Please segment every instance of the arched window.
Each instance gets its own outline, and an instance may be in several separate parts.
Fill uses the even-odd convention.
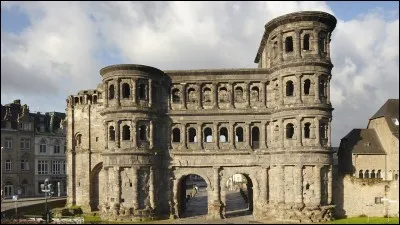
[[[253,86],[255,87],[252,87],[251,92],[251,100],[254,101],[259,101],[259,88],[257,86]]]
[[[359,173],[359,178],[363,178],[363,170],[360,170]]]
[[[309,43],[310,45],[309,38],[310,40],[310,36],[309,34],[305,34],[304,36],[303,43],[303,49],[306,50],[310,50],[309,47],[310,46]]]
[[[228,132],[227,128],[223,127],[220,129],[220,142],[225,143],[223,142],[228,142]]]
[[[139,128],[139,139],[140,141],[144,141],[148,140],[146,138],[146,127],[145,125],[141,125]]]
[[[375,178],[375,170],[372,170],[371,173],[371,178]]]
[[[115,141],[115,130],[113,126],[110,126],[109,129],[109,140],[111,141]]]
[[[128,125],[124,125],[123,128],[123,140],[130,140],[130,127]]]
[[[146,98],[146,85],[144,84],[139,84],[138,92],[139,94],[139,99],[141,100],[145,100]]]
[[[204,102],[212,102],[212,93],[210,88],[206,87],[204,90],[203,98]]]
[[[176,142],[180,142],[180,132],[179,128],[174,128],[172,132],[173,136],[173,140],[171,141]]]
[[[204,129],[204,142],[212,142],[212,132],[211,128],[208,127]]]
[[[79,98],[78,97],[74,97],[74,103],[76,106],[79,102]]]
[[[112,99],[114,99],[114,85],[110,85],[109,88],[109,97],[110,101]]]
[[[81,145],[82,138],[82,134],[78,134],[77,137],[77,144],[78,146]]]
[[[286,84],[286,96],[293,96],[294,88],[293,81],[287,81]]]
[[[381,170],[378,170],[377,172],[377,176],[375,177],[379,178],[383,178],[381,176]]]
[[[319,129],[320,134],[320,138],[323,139],[327,139],[327,125],[323,122],[321,122],[320,125],[320,131]]]
[[[306,138],[310,138],[310,128],[311,124],[307,122],[306,124],[305,122],[304,129],[304,137]]]
[[[293,52],[293,39],[290,35],[290,37],[286,37],[285,42],[285,51],[288,52]]]
[[[189,142],[191,143],[196,142],[196,129],[194,128],[189,128]]]
[[[252,147],[255,148],[259,148],[259,138],[260,134],[259,129],[258,127],[253,127],[252,130],[252,134],[251,138],[252,142]]]
[[[366,170],[364,176],[364,178],[370,178],[369,174],[369,170]]]
[[[324,53],[326,52],[325,43],[326,39],[326,35],[325,34],[321,32],[322,33],[319,33],[318,43],[319,49],[319,51]]]
[[[195,89],[193,88],[189,88],[187,94],[187,102],[196,102]]]
[[[239,102],[243,100],[244,99],[243,96],[243,91],[242,87],[236,87],[235,90],[235,101],[239,101]]]
[[[288,123],[286,126],[286,138],[288,139],[292,139],[294,135],[294,125],[292,123]]]
[[[306,79],[304,82],[304,95],[309,95],[310,87],[311,83],[309,79]]]
[[[97,102],[97,95],[93,95],[93,104],[96,104]]]
[[[319,94],[321,97],[325,97],[326,95],[325,91],[326,81],[325,83],[324,79],[320,79],[319,84]]]
[[[243,128],[241,127],[237,127],[236,130],[236,141],[239,142],[243,142]]]
[[[122,98],[129,98],[130,96],[130,88],[129,84],[125,83],[123,83],[122,88]]]
[[[180,103],[181,99],[180,94],[181,96],[180,90],[176,88],[177,89],[173,89],[172,94],[172,99],[173,103]]]

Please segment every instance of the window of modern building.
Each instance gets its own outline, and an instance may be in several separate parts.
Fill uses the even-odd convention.
[[[40,149],[39,153],[46,153],[46,141],[45,140],[41,140],[40,145]]]
[[[8,149],[12,149],[12,138],[10,137],[6,137],[5,140],[5,146],[4,147]]]
[[[60,148],[60,142],[57,140],[55,143],[54,150],[54,154],[60,154],[61,153]]]
[[[5,171],[7,172],[11,172],[12,170],[12,160],[5,160]]]
[[[44,175],[48,174],[48,162],[44,160],[39,160],[38,163],[38,174],[40,175]]]
[[[24,159],[22,160],[21,161],[21,166],[20,164],[21,167],[21,171],[29,171],[29,161],[30,160]]]
[[[62,168],[61,173],[63,174],[67,174],[67,172],[66,161],[64,161],[66,160],[62,161]]]
[[[52,161],[52,174],[60,174],[61,172],[61,161]]]

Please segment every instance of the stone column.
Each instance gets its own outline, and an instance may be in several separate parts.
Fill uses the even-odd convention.
[[[104,180],[105,178],[104,184],[106,185],[111,183],[109,179],[109,167],[104,167]],[[105,193],[103,195],[104,197],[103,202],[109,203],[110,202],[109,195],[109,189],[107,186],[102,190],[105,190]]]
[[[295,51],[296,59],[300,59],[301,57],[301,40],[300,29],[295,29],[295,41],[294,39],[295,43]]]
[[[208,218],[211,219],[221,219],[221,207],[220,194],[219,190],[220,190],[219,171],[219,167],[213,167],[213,175],[214,173],[213,182],[213,200],[212,209],[211,211],[209,210]]]
[[[302,146],[302,131],[301,122],[302,118],[301,117],[297,117],[297,130],[296,145],[298,146]]]
[[[138,210],[139,209],[138,188],[138,175],[140,167],[136,166],[132,166],[131,168],[132,174],[132,188],[133,202],[133,206],[134,210]]]
[[[104,89],[104,106],[107,107],[108,107],[108,81],[104,81],[103,87]]]
[[[132,81],[132,85],[131,98],[134,105],[138,104],[137,103],[136,92],[136,79],[135,79],[133,80]]]
[[[218,105],[218,94],[217,83],[212,83],[213,87],[213,104],[214,102],[213,107],[213,109],[216,109]]]
[[[315,205],[318,206],[320,205],[321,201],[321,166],[319,165],[315,165],[314,168],[314,191]]]
[[[261,141],[260,145],[260,149],[266,149],[266,137],[265,139],[266,133],[266,123],[262,121],[261,123],[260,130],[260,136],[261,134],[260,143]]]
[[[116,121],[115,136],[115,143],[117,148],[121,147],[120,146],[120,121]]]
[[[331,147],[331,122],[332,118],[329,118],[329,120],[327,126],[327,134],[328,132],[327,137],[327,147]]]
[[[115,179],[113,184],[115,189],[114,189],[115,191],[114,196],[116,205],[121,203],[121,187],[120,183],[121,179],[120,172],[120,167],[116,166],[114,168],[113,166],[114,178]]]
[[[247,105],[248,108],[251,108],[250,97],[250,82],[247,82],[246,87],[247,90],[246,91]]]
[[[132,122],[131,132],[132,134],[132,144],[133,148],[136,148],[137,146],[137,131],[136,122],[134,119]]]
[[[203,149],[203,132],[202,125],[201,123],[197,123],[198,128],[197,130],[198,136],[197,134],[198,138],[197,136],[198,145],[199,149]]]
[[[104,125],[104,141],[105,149],[108,149],[108,141],[109,143],[108,134],[108,121],[105,121],[103,125]]]
[[[187,109],[187,99],[186,88],[187,84],[182,84],[182,97],[183,105],[184,109]]]
[[[284,187],[285,183],[285,175],[284,170],[285,166],[283,165],[277,165],[277,181],[278,185],[277,185],[279,189],[278,192],[278,201],[276,201],[280,204],[284,204],[285,200],[285,191]]]
[[[120,81],[117,77],[115,80],[116,86],[115,84],[116,91],[115,89],[116,93],[115,91],[115,97],[117,101],[117,106],[120,106],[120,89],[121,89],[120,85]]]
[[[201,83],[197,83],[198,91],[198,109],[202,109],[202,87]]]
[[[319,96],[319,90],[318,92],[319,86],[319,77],[316,73],[315,75],[315,79],[314,77],[315,82],[314,89],[314,102],[317,103],[321,103]]]
[[[284,88],[283,77],[280,77],[280,82],[279,80],[280,84],[280,93],[281,91],[280,96],[280,105],[284,105]]]
[[[330,101],[330,79],[328,79],[326,84],[327,86],[327,104],[328,104],[332,103]]]
[[[295,201],[296,205],[301,206],[303,203],[303,176],[302,178],[303,172],[303,165],[301,164],[294,166],[294,183]]]
[[[282,38],[283,34],[281,29],[278,34],[278,61],[281,61],[279,62],[283,61],[283,42]]]
[[[186,130],[186,123],[182,124],[181,125],[181,136],[183,140],[182,141],[184,150],[185,149],[187,149],[187,134],[188,132]]]
[[[179,205],[178,196],[178,184],[179,180],[175,179],[173,179],[173,198],[174,204],[175,218],[179,218],[179,207],[178,203]]]
[[[315,130],[315,146],[321,146],[320,141],[320,122],[319,122],[321,118],[320,117],[316,117],[314,118]]]
[[[149,88],[148,87],[149,91],[149,95],[148,93],[149,99],[149,105],[147,106],[152,107],[152,91],[153,93],[152,86],[152,81],[150,78],[148,82]]]
[[[231,106],[230,104],[231,108],[235,108],[234,101],[235,103],[234,92],[234,83],[229,83],[229,84],[231,88],[231,99],[230,97],[231,102],[230,100]]]
[[[267,97],[266,86],[266,82],[262,82],[262,89],[260,91],[262,92],[262,96],[261,99],[263,107],[267,107]]]
[[[251,123],[246,122],[245,125],[245,133],[244,135],[246,136],[244,136],[246,144],[248,148],[252,148],[251,143],[252,138],[251,135]]]
[[[326,49],[327,53],[326,56],[327,60],[330,60],[330,45],[331,37],[330,39],[331,35],[331,33],[330,31],[327,35],[326,40]]]
[[[213,136],[215,137],[213,141],[214,141],[214,147],[215,149],[219,149],[219,134],[218,125],[219,124],[215,123],[213,125],[214,130],[213,134],[214,134]]]
[[[154,167],[152,166],[150,166],[150,182],[149,191],[150,205],[152,209],[155,209],[156,205],[155,196],[154,184],[155,186],[154,171]]]
[[[149,140],[150,138],[149,142],[150,142],[149,148],[152,149],[154,146],[154,128],[153,121],[151,120],[149,121],[150,125],[149,128],[150,126],[150,131]]]
[[[297,85],[295,86],[297,86],[296,90],[297,88],[296,93],[297,91],[296,96],[296,102],[297,104],[301,104],[302,103],[301,94],[301,74],[299,73],[300,74],[296,74],[296,81]]]
[[[266,204],[268,203],[267,196],[268,188],[267,184],[268,180],[268,168],[266,167],[262,167],[261,170],[261,183],[260,187],[261,191],[260,193],[261,203]]]
[[[279,121],[280,125],[280,147],[283,148],[284,146],[285,130],[283,119],[279,119],[280,123]]]
[[[235,144],[234,146],[235,140],[234,124],[235,123],[229,123],[229,125],[230,131],[228,137],[229,135],[232,137],[227,140],[230,142],[230,146],[231,150],[234,150],[235,148]]]
[[[316,27],[313,31],[313,44],[314,52],[317,54],[319,54],[318,37],[319,29],[316,29]]]
[[[332,169],[332,165],[329,165],[328,178],[328,205],[332,204],[332,200],[333,192],[332,193],[333,188],[332,171],[333,173]]]

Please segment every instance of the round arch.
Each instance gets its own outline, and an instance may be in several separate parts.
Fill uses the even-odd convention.
[[[99,177],[100,173],[103,168],[103,162],[101,162],[94,166],[90,173],[90,203],[91,211],[95,211],[99,210],[100,198],[100,192]]]

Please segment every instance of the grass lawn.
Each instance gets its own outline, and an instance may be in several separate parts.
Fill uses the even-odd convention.
[[[338,224],[399,224],[399,218],[395,217],[390,217],[389,219],[389,223],[387,218],[379,217],[370,217],[368,223],[368,217],[353,217],[355,218],[340,219],[329,222],[329,223]]]

